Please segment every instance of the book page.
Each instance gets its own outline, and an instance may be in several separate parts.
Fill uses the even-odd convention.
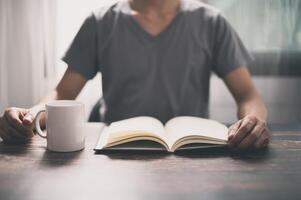
[[[186,116],[188,117],[178,117],[174,118],[167,122],[165,126],[165,130],[169,147],[173,146],[174,143],[178,140],[184,137],[195,135],[196,136],[200,136],[208,138],[216,139],[224,141],[227,141],[228,135],[228,128],[224,125],[216,121],[212,120],[195,117],[190,117]]]
[[[164,141],[166,139],[164,127],[162,123],[158,120],[154,118],[150,117],[134,117],[136,118],[132,118],[119,121],[115,122],[110,125],[106,131],[107,131],[108,137],[108,143],[111,143],[124,140],[127,139],[137,137],[152,137],[159,138]]]

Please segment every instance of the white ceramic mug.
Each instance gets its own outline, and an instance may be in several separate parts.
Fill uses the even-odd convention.
[[[84,132],[85,118],[84,104],[77,101],[69,100],[60,100],[58,101],[53,101],[46,104],[45,107],[46,109],[39,111],[36,116],[35,123],[35,127],[38,135],[42,137],[47,139],[47,149],[52,151],[61,152],[68,152],[77,151],[83,149],[85,145],[85,136]],[[46,112],[46,134],[43,133],[40,127],[40,118],[42,112]]]

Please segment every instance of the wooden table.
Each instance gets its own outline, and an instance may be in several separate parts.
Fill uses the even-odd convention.
[[[139,199],[174,199],[250,199],[254,200],[263,199],[301,199],[301,132],[274,132],[270,148],[264,151],[240,153],[225,149],[204,150],[178,154],[154,153],[143,153],[139,152],[129,153],[124,152],[95,155],[93,149],[97,137],[102,126],[101,124],[87,124],[87,135],[86,150],[74,153],[57,153],[46,151],[46,141],[38,137],[34,138],[33,142],[25,146],[8,146],[0,143],[0,200],[11,200],[73,199],[109,199],[127,199],[132,200]]]

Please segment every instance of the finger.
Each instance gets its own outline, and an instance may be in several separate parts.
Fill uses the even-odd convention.
[[[12,133],[13,135],[13,137],[19,137],[16,135],[19,135],[23,137],[32,137],[33,133],[32,129],[29,128],[22,125],[17,125],[12,123],[14,122],[8,122],[8,120],[7,119],[3,119],[6,121],[4,125],[4,130],[9,133]]]
[[[228,140],[230,144],[236,132],[237,131],[241,124],[242,120],[239,120],[239,121],[235,123],[229,127],[228,136]]]
[[[29,137],[25,134],[21,132],[20,132],[13,127],[9,126],[7,126],[6,129],[8,131],[6,131],[8,135],[10,135],[12,139],[17,140],[23,140]]]
[[[22,111],[13,108],[13,109],[8,110],[10,111],[5,112],[4,116],[7,123],[8,123],[12,126],[16,128],[18,130],[23,132],[27,132],[29,129],[28,127],[24,126],[20,118],[21,112],[23,111],[24,113],[24,110],[20,110]]]
[[[261,136],[263,133],[265,129],[265,124],[261,122],[258,122],[254,128],[252,130],[241,142],[238,146],[238,148],[243,149],[252,147]]]
[[[265,147],[269,144],[269,131],[265,129],[263,132],[263,133],[258,139],[254,145],[255,148],[259,149]]]
[[[28,127],[32,127],[35,117],[34,118],[35,115],[30,111],[26,113],[23,119],[23,124],[27,126]]]
[[[244,118],[241,124],[241,125],[234,136],[232,140],[232,144],[235,146],[237,146],[249,133],[254,127],[256,125],[257,121],[256,117],[253,117],[252,116]]]
[[[1,118],[1,125],[2,131],[10,135],[12,134],[12,137],[15,138],[31,138],[33,135],[33,131],[31,129],[27,129],[23,127],[22,130],[16,128],[9,123],[6,118]]]

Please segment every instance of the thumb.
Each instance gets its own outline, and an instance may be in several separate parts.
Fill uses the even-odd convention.
[[[242,120],[239,120],[239,121],[235,123],[229,127],[228,135],[228,139],[231,143],[231,141],[234,137],[235,134],[237,130],[240,126],[242,122]]]
[[[26,126],[31,126],[33,123],[35,118],[32,112],[28,111],[30,112],[26,113],[23,119],[23,124]]]

